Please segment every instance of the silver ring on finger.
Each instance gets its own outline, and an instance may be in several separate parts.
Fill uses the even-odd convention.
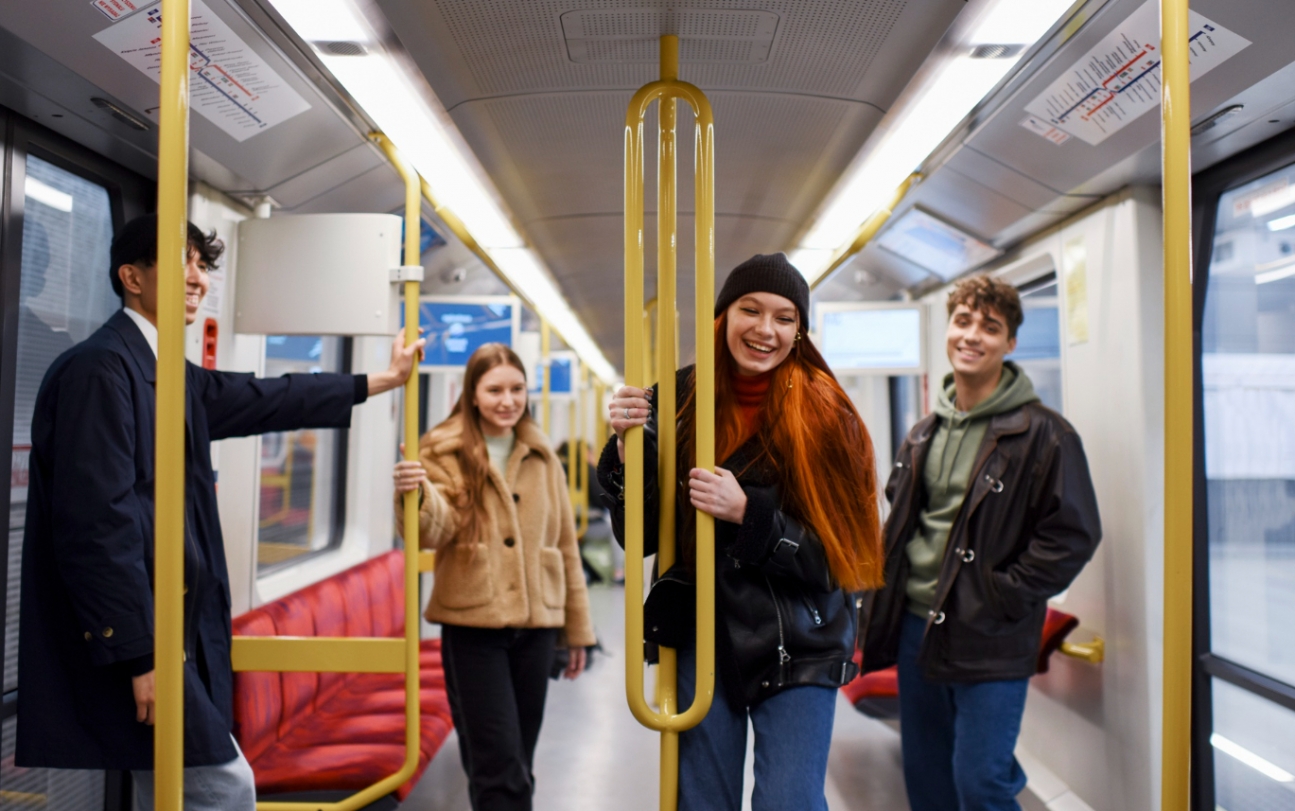
[[[624,413],[624,418],[628,420],[629,419],[631,419],[630,410],[627,406],[623,409]]]

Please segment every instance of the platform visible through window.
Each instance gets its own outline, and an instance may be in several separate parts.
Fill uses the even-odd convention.
[[[344,479],[341,462],[343,432],[335,429],[306,429],[264,435],[261,440],[260,495],[257,556],[258,572],[282,566],[302,556],[328,548],[340,541],[339,486]],[[266,377],[293,373],[344,372],[344,344],[342,338],[311,336],[269,336],[266,340]]]
[[[1290,166],[1222,194],[1219,200],[1201,331],[1201,368],[1208,551],[1210,655],[1287,686],[1295,685],[1295,516],[1295,192],[1295,166]],[[1212,688],[1216,803],[1223,809],[1295,807],[1295,713],[1253,692],[1215,679]]]

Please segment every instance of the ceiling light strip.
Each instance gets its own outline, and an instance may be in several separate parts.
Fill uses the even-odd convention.
[[[834,251],[830,259],[820,270],[810,271],[811,275],[807,274],[807,280],[812,290],[831,276],[831,274],[870,243],[902,201],[911,187],[922,181],[922,175],[915,171],[905,179],[896,190],[888,204],[874,212],[858,229],[850,241]],[[805,268],[800,269],[805,273]]]
[[[453,233],[530,308],[547,320],[597,377],[610,384],[618,380],[614,369],[569,305],[536,252],[527,246],[476,158],[433,93],[394,55],[386,51],[363,10],[352,0],[271,0],[273,6],[298,35],[313,48],[317,57],[365,115],[382,131],[380,137],[400,153],[421,176],[421,193]],[[355,44],[339,54],[337,42]]]
[[[818,281],[852,255],[850,248],[884,209],[886,190],[900,185],[905,176],[922,168],[939,147],[1013,69],[1033,45],[1079,5],[1075,0],[972,0],[954,23],[953,28],[913,78],[798,239],[793,261],[811,283]],[[998,59],[977,59],[970,55],[983,45],[1010,46]]]

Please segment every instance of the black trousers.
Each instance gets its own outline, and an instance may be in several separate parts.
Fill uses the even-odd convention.
[[[559,629],[489,629],[442,625],[442,655],[448,695],[463,765],[469,781],[469,794],[473,811],[531,811],[534,787],[533,756],[541,726],[550,670],[553,663]]]

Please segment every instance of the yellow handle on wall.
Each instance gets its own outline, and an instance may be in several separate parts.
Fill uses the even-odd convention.
[[[625,140],[625,348],[627,385],[646,389],[650,376],[646,361],[644,289],[644,120],[651,103],[659,100],[658,165],[658,255],[655,359],[657,383],[660,528],[658,567],[664,572],[674,562],[675,434],[675,276],[677,240],[675,146],[676,99],[689,103],[695,115],[695,177],[696,427],[696,467],[714,469],[714,213],[713,114],[707,97],[695,86],[678,80],[679,39],[671,34],[661,38],[660,79],[636,91],[627,111]],[[635,427],[626,433],[625,495],[626,513],[626,665],[627,699],[632,713],[643,725],[661,732],[660,808],[673,811],[678,801],[678,734],[697,725],[709,711],[715,687],[715,570],[713,517],[698,510],[696,524],[697,636],[695,695],[692,705],[681,712],[677,707],[676,652],[663,646],[658,670],[659,710],[652,709],[645,700],[643,639],[644,465],[643,429]]]

